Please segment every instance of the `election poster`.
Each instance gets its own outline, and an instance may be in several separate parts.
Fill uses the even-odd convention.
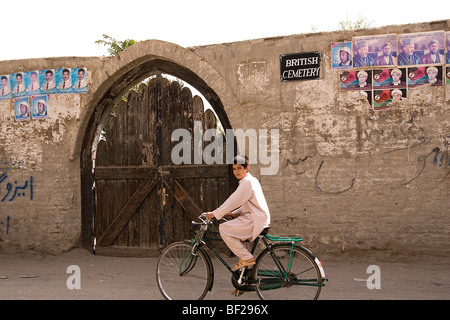
[[[408,87],[416,87],[425,84],[431,84],[434,86],[443,86],[442,70],[442,66],[426,66],[428,67],[422,66],[424,67],[416,67],[408,68]]]
[[[398,65],[401,66],[407,65],[408,66],[424,65],[441,64],[445,64],[444,49],[444,45],[445,31],[434,31],[432,32],[401,34],[398,37],[399,56],[398,57]]]
[[[9,75],[0,75],[0,101],[2,100],[6,100],[10,99],[11,94],[10,85]]]
[[[33,96],[31,97],[32,105],[32,119],[45,119],[48,117],[47,114],[47,106],[48,102],[47,95],[36,95],[38,96]]]
[[[29,97],[22,97],[14,99],[14,103],[15,119],[17,121],[25,121],[30,120],[30,118]]]
[[[86,68],[73,68],[71,74],[72,72],[72,92],[75,93],[86,93],[87,91],[87,75]]]
[[[332,43],[331,47],[332,55],[332,70],[344,70],[353,68],[353,61],[352,44],[351,40],[346,42],[338,42]]]
[[[377,69],[373,70],[373,89],[397,88],[406,88],[407,82],[406,78],[407,74],[407,68],[395,68],[391,69]]]
[[[340,73],[340,89],[344,91],[347,90],[368,90],[372,89],[372,70],[351,70],[349,71],[344,71]]]
[[[407,98],[407,89],[391,89],[373,90],[373,110],[384,110],[389,108],[398,103],[402,103],[403,99]]]
[[[44,94],[52,94],[56,93],[56,84],[55,73],[55,69],[46,69],[44,70],[40,70],[39,75],[40,82],[41,86],[41,93]]]

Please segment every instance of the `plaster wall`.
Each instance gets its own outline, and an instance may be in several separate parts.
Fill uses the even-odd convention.
[[[261,182],[272,213],[272,232],[287,235],[301,235],[305,240],[305,245],[315,252],[337,255],[362,253],[391,257],[417,258],[423,254],[449,258],[450,167],[449,162],[450,123],[449,110],[450,86],[434,87],[427,85],[409,89],[407,100],[386,110],[373,111],[366,98],[356,91],[342,92],[339,88],[339,73],[331,69],[331,42],[350,41],[353,36],[450,30],[450,20],[419,24],[392,26],[376,29],[295,35],[189,48],[154,40],[138,43],[116,57],[69,57],[6,61],[0,61],[0,74],[64,67],[85,67],[88,71],[88,93],[52,95],[48,119],[15,122],[12,100],[0,101],[0,175],[4,175],[0,187],[0,211],[0,251],[7,252],[26,250],[59,253],[80,245],[82,205],[81,200],[80,156],[86,131],[93,116],[102,117],[97,107],[113,89],[117,97],[140,79],[139,69],[156,59],[176,64],[198,75],[197,86],[214,103],[208,89],[217,94],[233,129],[279,129],[279,169],[276,175],[260,175],[261,166],[257,164],[251,168]],[[322,55],[320,78],[316,80],[280,82],[280,54],[320,51]],[[7,186],[24,186],[26,181],[27,187],[20,198],[9,196]]]

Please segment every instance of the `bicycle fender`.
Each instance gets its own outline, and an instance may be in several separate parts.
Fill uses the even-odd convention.
[[[311,257],[318,267],[320,271],[322,279],[322,282],[327,281],[327,278],[326,278],[324,269],[321,262],[320,261],[310,250],[302,246],[298,245],[293,245],[296,247],[300,248],[307,253]]]

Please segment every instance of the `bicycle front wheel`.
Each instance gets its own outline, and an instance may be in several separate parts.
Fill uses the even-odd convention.
[[[254,267],[253,276],[256,281],[256,289],[257,293],[261,299],[270,300],[274,299],[279,300],[314,300],[318,298],[321,290],[322,283],[322,279],[320,270],[309,253],[300,246],[293,246],[290,244],[278,244],[272,246],[272,252],[268,249],[262,252],[258,258]]]
[[[165,298],[169,300],[182,300],[203,299],[210,287],[212,279],[211,274],[211,269],[208,258],[202,250],[196,250],[195,254],[192,255],[191,244],[183,242],[177,242],[168,246],[162,253],[159,259],[156,272],[157,282],[159,289]]]

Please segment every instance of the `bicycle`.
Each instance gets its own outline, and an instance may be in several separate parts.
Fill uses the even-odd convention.
[[[231,280],[237,296],[245,292],[256,291],[260,299],[275,299],[279,300],[302,299],[318,299],[322,288],[327,280],[322,264],[312,252],[296,243],[304,240],[300,237],[279,237],[268,235],[268,227],[254,241],[251,251],[253,255],[261,240],[265,247],[256,258],[256,262],[251,269],[245,267],[233,272],[225,260],[215,251],[209,242],[221,239],[208,237],[219,232],[209,231],[212,222],[206,219],[204,213],[198,217],[202,222],[192,222],[192,227],[200,227],[193,240],[187,240],[173,243],[164,249],[157,264],[156,274],[159,290],[166,299],[171,300],[203,299],[209,290],[211,292],[214,281],[214,269],[211,259],[207,253],[205,247],[232,273]]]

